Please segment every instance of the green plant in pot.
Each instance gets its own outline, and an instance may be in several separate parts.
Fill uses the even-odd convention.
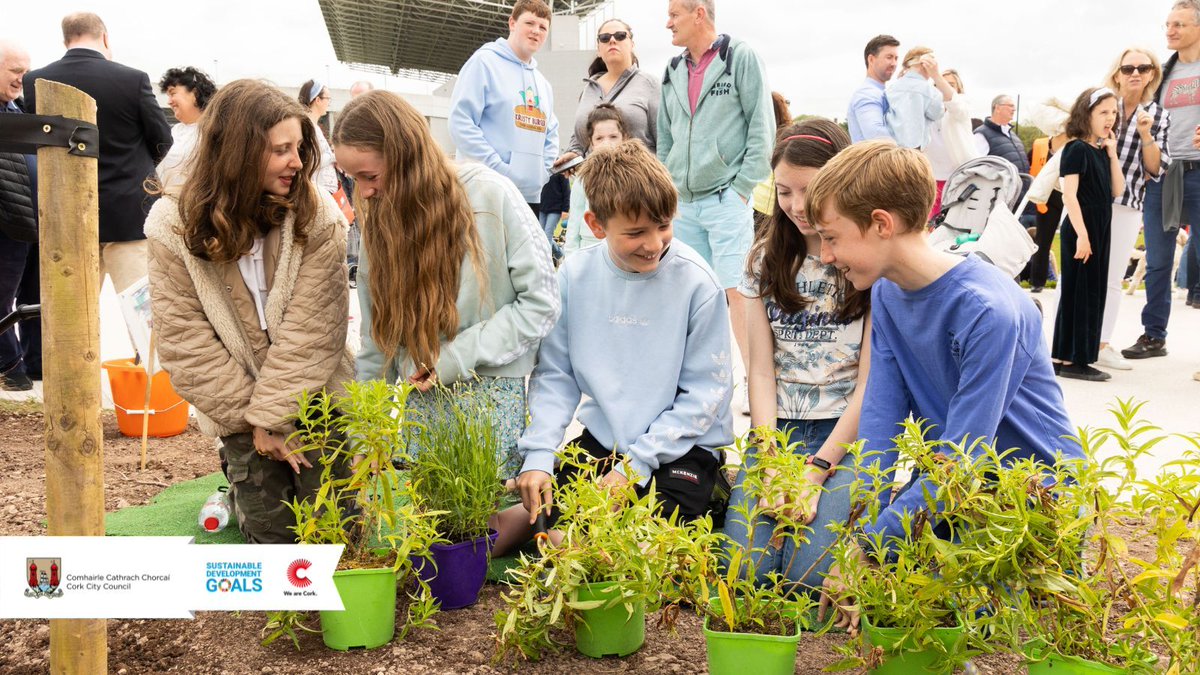
[[[303,394],[295,421],[302,452],[320,454],[321,482],[315,496],[289,505],[296,517],[295,531],[301,544],[340,544],[345,547],[334,578],[345,611],[320,611],[321,632],[326,645],[335,650],[370,649],[390,642],[395,635],[397,587],[404,590],[406,607],[401,638],[414,628],[429,627],[437,607],[425,583],[415,575],[414,560],[428,557],[430,546],[439,540],[435,526],[438,513],[423,507],[413,486],[393,465],[401,435],[414,424],[408,417],[407,398],[413,387],[375,381],[347,384],[345,393],[337,396]],[[286,634],[298,646],[298,631],[307,629],[299,612],[283,612],[270,614],[265,645]]]
[[[1182,459],[1167,465],[1159,476],[1146,484],[1146,491],[1135,497],[1135,509],[1154,518],[1149,525],[1156,544],[1154,558],[1144,560],[1130,557],[1139,572],[1128,582],[1135,605],[1123,622],[1124,631],[1158,637],[1158,652],[1167,656],[1166,673],[1200,673],[1200,473],[1200,434],[1186,437],[1192,448]]]
[[[756,583],[750,560],[739,547],[733,551],[725,565],[725,574],[712,585],[716,595],[694,605],[703,616],[709,672],[715,675],[749,672],[764,675],[792,673],[795,669],[797,650],[802,630],[810,628],[809,618],[816,604],[807,593],[799,592],[778,573],[772,572],[766,584]]]
[[[703,616],[709,671],[714,674],[751,672],[763,675],[794,672],[801,630],[811,628],[810,618],[816,605],[809,590],[766,568],[774,565],[776,555],[794,555],[806,541],[810,530],[802,513],[788,509],[768,512],[764,505],[774,503],[776,495],[790,495],[802,502],[807,490],[816,488],[806,477],[809,469],[802,454],[788,441],[786,433],[761,427],[736,440],[739,453],[745,457],[749,442],[761,444],[755,462],[748,463],[742,486],[749,498],[748,505],[730,505],[730,515],[750,524],[759,524],[761,515],[770,515],[775,525],[767,546],[746,548],[721,534],[721,547],[697,547],[688,555],[701,563],[679,567],[687,582],[678,585],[685,600]],[[783,561],[782,569],[791,569],[795,560]]]
[[[601,486],[586,453],[572,446],[563,451],[563,460],[583,468],[554,492],[554,502],[560,514],[554,528],[562,535],[558,545],[543,545],[538,555],[523,555],[517,567],[509,571],[513,587],[502,597],[506,608],[496,614],[498,659],[538,659],[548,650],[558,650],[569,643],[572,631],[577,649],[590,657],[631,654],[644,643],[645,614],[666,606],[662,619],[670,624],[679,609],[676,603],[694,576],[684,571],[708,558],[707,551],[718,542],[707,517],[683,525],[658,513],[658,504],[652,492],[638,497],[634,482],[612,490]]]
[[[1010,583],[995,590],[1000,597],[992,633],[1026,655],[1030,673],[1160,673],[1158,653],[1170,655],[1168,671],[1197,672],[1199,622],[1194,585],[1190,595],[1181,592],[1191,569],[1184,554],[1190,546],[1200,561],[1200,551],[1193,546],[1197,533],[1194,523],[1195,508],[1200,505],[1195,448],[1200,444],[1196,437],[1183,437],[1193,450],[1189,458],[1169,464],[1154,481],[1138,478],[1138,463],[1169,437],[1137,418],[1141,405],[1122,400],[1112,409],[1117,426],[1081,432],[1079,439],[1089,458],[1088,464],[1074,468],[1042,496],[1043,501],[1053,501],[1061,515],[1055,520],[1059,535],[1066,543],[1062,560],[1023,566],[1010,575]],[[1153,518],[1148,528],[1157,542],[1155,559],[1145,561],[1130,555],[1124,532],[1145,527],[1137,524],[1145,517]],[[1047,577],[1046,570],[1057,570],[1059,578]]]
[[[992,477],[1008,470],[1006,457],[980,442],[968,447],[926,439],[927,426],[909,419],[894,441],[902,464],[929,477],[924,509],[902,516],[903,535],[885,539],[879,534],[868,536],[858,530],[857,516],[877,517],[883,491],[892,489],[892,475],[879,469],[871,456],[857,447],[850,449],[859,479],[853,487],[855,507],[833,551],[835,569],[845,596],[841,602],[858,604],[862,629],[842,650],[845,657],[830,669],[865,668],[874,673],[949,673],[986,648],[974,630],[991,597],[979,572],[995,554],[971,532],[997,507],[990,489]]]
[[[500,480],[500,438],[492,422],[491,407],[484,390],[457,387],[436,389],[436,403],[410,436],[419,448],[413,461],[412,478],[424,508],[440,514],[437,523],[438,534],[447,542],[432,545],[430,563],[418,562],[418,571],[444,609],[455,609],[475,604],[486,577],[489,554],[496,537],[495,531],[489,529],[489,521],[505,491]]]

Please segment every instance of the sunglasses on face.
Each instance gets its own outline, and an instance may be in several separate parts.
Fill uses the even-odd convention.
[[[613,33],[601,33],[597,35],[597,41],[602,44],[606,44],[613,40],[621,43],[631,36],[628,31],[618,31]]]
[[[1122,65],[1119,69],[1120,73],[1127,76],[1132,75],[1135,71],[1140,74],[1144,75],[1154,71],[1154,66],[1149,64],[1137,65],[1139,66],[1127,65]]]

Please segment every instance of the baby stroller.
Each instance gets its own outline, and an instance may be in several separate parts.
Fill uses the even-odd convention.
[[[944,186],[941,210],[933,220],[930,242],[935,249],[964,256],[974,253],[997,267],[1010,277],[1016,277],[1036,251],[1037,246],[1015,214],[1024,186],[1023,178],[1011,162],[997,156],[983,156],[971,160],[958,167],[948,178]]]

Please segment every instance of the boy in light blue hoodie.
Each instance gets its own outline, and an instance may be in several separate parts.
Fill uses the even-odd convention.
[[[550,8],[541,0],[517,0],[509,21],[509,36],[484,45],[476,51],[461,69],[450,99],[449,132],[457,150],[456,159],[479,161],[511,180],[531,207],[536,206],[554,160],[558,155],[558,122],[553,111],[553,96],[549,82],[538,70],[533,56],[545,41],[550,25]]]
[[[494,551],[500,555],[528,539],[537,513],[549,510],[555,485],[569,479],[574,466],[556,466],[556,453],[576,412],[586,430],[573,441],[598,461],[601,484],[618,486],[633,482],[639,495],[654,489],[665,516],[676,510],[681,521],[701,517],[708,511],[718,477],[721,448],[733,442],[730,402],[732,387],[730,327],[724,292],[711,268],[695,250],[672,238],[672,221],[677,205],[676,191],[666,168],[638,141],[597,150],[580,169],[588,197],[587,226],[605,244],[581,251],[564,262],[559,271],[562,314],[540,348],[528,395],[531,420],[517,446],[524,459],[517,485],[523,503],[501,513],[494,525],[500,534]]]

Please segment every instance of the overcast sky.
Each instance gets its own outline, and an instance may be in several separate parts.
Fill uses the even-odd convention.
[[[843,117],[850,93],[863,80],[862,48],[877,33],[892,33],[902,42],[901,51],[920,44],[934,48],[943,67],[954,67],[961,72],[975,116],[983,116],[992,97],[1001,93],[1021,96],[1022,105],[1054,96],[1070,100],[1086,87],[1096,85],[1124,46],[1143,45],[1165,58],[1164,24],[1171,2],[1155,0],[1010,0],[1006,2],[964,2],[960,0],[717,0],[717,29],[744,39],[757,50],[767,65],[770,86],[790,98],[793,112]],[[169,66],[192,65],[203,68],[223,83],[240,77],[264,77],[282,86],[295,86],[312,77],[329,80],[334,87],[347,87],[355,79],[370,79],[383,86],[383,76],[362,73],[338,65],[316,0],[164,0],[153,3],[106,0],[87,2],[7,0],[0,16],[0,38],[16,39],[29,50],[35,68],[62,56],[60,21],[64,14],[81,9],[93,11],[106,20],[116,61],[147,71],[155,81]],[[604,13],[624,19],[633,27],[642,67],[659,73],[677,51],[665,26],[667,0],[616,0]],[[428,93],[429,84],[387,79],[388,89]]]

